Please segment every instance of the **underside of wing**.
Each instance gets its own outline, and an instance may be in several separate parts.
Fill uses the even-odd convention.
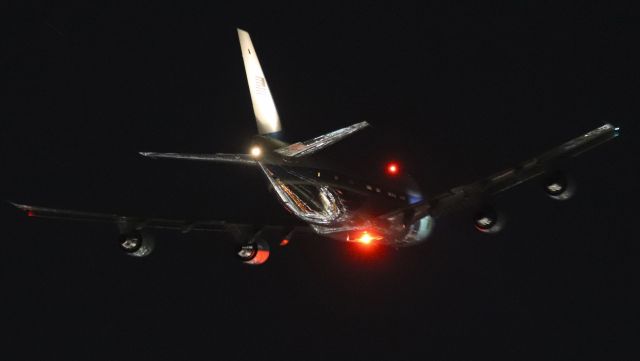
[[[68,220],[73,221],[83,221],[109,223],[115,224],[123,231],[131,229],[135,230],[150,229],[167,229],[176,230],[186,233],[192,231],[201,231],[224,232],[231,228],[246,227],[251,227],[251,225],[243,224],[233,224],[218,220],[184,220],[157,218],[123,216],[114,214],[101,213],[41,207],[14,203],[10,203],[24,212],[30,217]]]
[[[610,124],[606,124],[526,161],[482,179],[471,183],[453,188],[428,200],[424,200],[394,211],[382,216],[382,218],[388,218],[400,215],[410,216],[413,222],[427,215],[437,218],[450,213],[473,207],[478,207],[489,198],[499,193],[543,175],[548,175],[550,180],[547,191],[551,198],[564,199],[570,190],[566,181],[555,179],[556,175],[555,171],[559,164],[611,139],[619,136],[619,128],[615,127]],[[491,217],[482,217],[478,220],[487,219]]]
[[[244,263],[255,265],[263,264],[269,257],[269,243],[267,239],[277,237],[288,240],[295,232],[305,231],[306,227],[295,225],[284,226],[280,225],[259,225],[234,223],[218,220],[188,220],[142,217],[123,216],[114,214],[100,213],[43,207],[13,203],[10,203],[31,217],[74,221],[97,222],[113,224],[118,228],[121,235],[119,239],[120,248],[129,255],[139,257],[149,256],[155,245],[154,237],[148,230],[175,230],[184,233],[195,231],[220,232],[228,234],[239,246],[237,254]]]
[[[608,141],[619,135],[619,129],[610,124],[606,124],[602,126],[562,144],[529,160],[522,162],[513,167],[503,170],[483,179],[461,186],[453,188],[448,191],[433,198],[430,202],[430,213],[437,217],[470,206],[476,205],[486,197],[492,196],[552,171],[562,162],[571,158],[575,157],[592,148]]]

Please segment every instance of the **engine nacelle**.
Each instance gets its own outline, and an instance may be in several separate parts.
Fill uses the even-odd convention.
[[[128,255],[136,257],[143,257],[147,256],[152,253],[155,246],[155,241],[152,235],[144,234],[137,232],[131,232],[122,234],[119,239],[119,245],[122,250]]]
[[[481,232],[486,233],[496,233],[503,229],[505,224],[505,219],[504,215],[500,212],[491,207],[485,207],[476,213],[474,217],[474,224],[476,229]]]
[[[263,264],[268,260],[270,252],[269,244],[264,240],[260,238],[255,238],[250,241],[240,246],[240,248],[237,253],[240,258],[245,264],[254,265],[259,265]]]
[[[575,184],[571,178],[567,177],[564,173],[560,172],[556,172],[550,174],[544,178],[543,183],[543,188],[546,194],[551,198],[557,200],[568,200],[574,195],[575,191]]]

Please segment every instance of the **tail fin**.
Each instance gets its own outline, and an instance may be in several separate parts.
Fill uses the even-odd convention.
[[[249,33],[241,29],[237,29],[249,88],[259,134],[264,135],[281,131],[281,125],[279,116],[265,77],[260,65],[258,58],[252,43]]]

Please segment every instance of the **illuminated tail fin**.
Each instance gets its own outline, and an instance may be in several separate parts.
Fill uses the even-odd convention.
[[[252,43],[249,33],[241,29],[237,29],[250,93],[259,134],[263,135],[274,133],[281,131],[281,125],[278,113],[267,83],[266,79],[262,70],[255,50]]]

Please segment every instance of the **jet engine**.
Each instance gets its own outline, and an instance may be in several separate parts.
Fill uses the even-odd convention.
[[[144,257],[149,255],[153,251],[155,244],[154,238],[150,235],[137,232],[131,232],[122,234],[119,239],[119,245],[122,250],[128,255],[138,257]]]
[[[505,222],[505,218],[503,214],[492,207],[487,207],[483,208],[476,213],[474,217],[474,224],[476,229],[481,232],[486,233],[496,233],[503,229]]]
[[[254,238],[248,242],[241,245],[237,253],[240,258],[245,264],[254,265],[259,265],[263,264],[268,260],[270,252],[269,244],[263,239],[259,238]]]
[[[567,200],[571,198],[575,192],[575,184],[571,179],[561,172],[556,172],[550,174],[544,178],[543,183],[543,188],[546,194],[551,198],[557,200]]]

